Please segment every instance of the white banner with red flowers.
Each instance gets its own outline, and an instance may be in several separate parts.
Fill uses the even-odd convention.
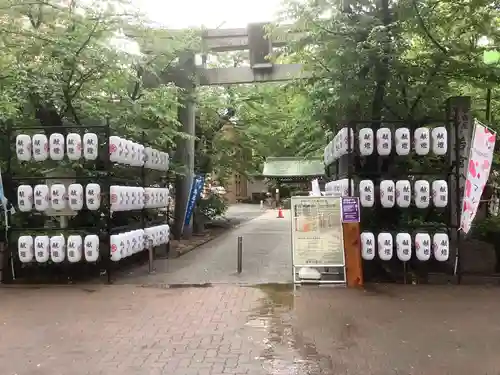
[[[469,158],[468,162],[464,194],[461,217],[460,229],[467,234],[476,215],[484,188],[488,180],[491,168],[493,157],[496,138],[496,133],[479,122],[475,120]]]

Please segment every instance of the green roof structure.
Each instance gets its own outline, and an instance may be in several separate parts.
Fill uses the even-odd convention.
[[[324,176],[325,170],[323,160],[319,158],[315,159],[305,159],[301,157],[268,157],[264,164],[262,176],[268,178],[292,180],[293,179],[304,178],[319,177]]]

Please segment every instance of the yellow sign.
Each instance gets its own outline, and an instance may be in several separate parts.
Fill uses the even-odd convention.
[[[341,199],[337,197],[293,197],[291,202],[292,224],[292,243],[293,263],[295,267],[306,266],[344,266],[344,252],[342,231],[341,208]]]

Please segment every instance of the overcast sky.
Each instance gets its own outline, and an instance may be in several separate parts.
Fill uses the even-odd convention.
[[[149,16],[153,21],[165,26],[173,28],[198,27],[203,25],[208,28],[229,28],[246,27],[247,23],[256,22],[273,21],[277,12],[280,8],[281,0],[165,0],[134,0],[139,8]]]

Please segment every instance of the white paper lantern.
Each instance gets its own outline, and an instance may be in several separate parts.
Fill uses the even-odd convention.
[[[148,227],[150,228],[145,228],[144,233],[145,231],[145,248],[148,249],[152,244],[154,247],[155,233],[155,227]]]
[[[54,133],[50,135],[49,142],[49,150],[50,158],[53,160],[58,161],[63,160],[64,156],[64,146],[65,142],[64,137],[62,134],[58,133]]]
[[[68,204],[71,209],[75,211],[80,211],[83,207],[84,196],[83,191],[83,186],[80,184],[70,184],[68,188]]]
[[[110,256],[112,261],[116,262],[120,260],[121,260],[124,246],[125,246],[123,235],[124,234],[118,234],[114,235],[110,235]]]
[[[121,259],[128,257],[129,253],[130,249],[129,251],[128,245],[130,245],[129,234],[131,232],[120,233],[121,239],[122,243],[123,241],[123,245],[121,248]]]
[[[24,235],[23,235],[18,238],[18,254],[20,262],[24,263],[28,263],[32,261],[34,257],[34,240],[32,236]]]
[[[360,236],[361,240],[361,254],[363,259],[369,261],[369,260],[373,260],[375,255],[375,238],[373,233],[369,232],[362,232]]]
[[[99,237],[96,235],[87,235],[84,240],[84,244],[85,260],[88,262],[95,262],[98,260],[99,256]]]
[[[430,185],[428,181],[424,180],[417,180],[415,183],[414,193],[415,197],[415,205],[419,208],[425,208],[429,206],[430,194]]]
[[[95,183],[91,183],[86,185],[85,198],[86,205],[88,209],[94,211],[99,209],[101,201],[101,189],[100,185]]]
[[[134,231],[129,232],[130,240],[130,256],[138,252],[138,231],[136,230],[132,230]]]
[[[159,153],[159,162],[158,169],[162,171],[166,170],[165,169],[165,153],[161,151]]]
[[[170,240],[170,227],[169,225],[165,225],[167,234],[166,241],[165,243],[168,244]]]
[[[144,188],[144,207],[147,208],[151,208],[152,194],[152,188],[147,188]],[[325,184],[325,188],[326,190],[326,185],[328,184]]]
[[[345,197],[354,195],[355,187],[354,182],[351,178],[351,184],[350,189],[352,190],[349,190],[349,179],[341,179],[340,181],[339,179],[340,191],[341,196],[345,196]],[[161,207],[161,203],[159,206]]]
[[[158,169],[159,161],[159,151],[153,148],[151,154],[151,169],[156,170]],[[338,156],[337,157],[338,159]]]
[[[121,241],[122,235],[120,234],[110,235],[110,259],[115,262],[119,261],[121,258]]]
[[[125,247],[124,251],[127,257],[133,255],[134,251],[134,245],[133,241],[134,241],[135,232],[133,231],[129,231],[125,237]]]
[[[124,139],[123,140],[123,163],[127,165],[131,165],[132,146],[132,142],[128,140]]]
[[[431,247],[431,239],[429,234],[425,233],[417,233],[415,237],[415,248],[416,256],[419,261],[427,261],[430,259]]]
[[[48,186],[43,184],[44,185],[36,185],[34,189],[34,202],[35,210],[40,211],[42,212],[47,210],[49,207],[50,194]]]
[[[136,235],[137,243],[135,252],[137,253],[142,251],[144,248],[144,230],[142,229],[140,229],[135,232],[137,232]]]
[[[139,229],[137,235],[138,244],[137,247],[137,252],[140,252],[144,250],[145,246],[145,233],[143,229]]]
[[[55,184],[51,186],[50,191],[50,197],[51,205],[54,210],[59,211],[63,210],[66,206],[66,189],[65,185],[61,184]]]
[[[122,211],[128,211],[132,209],[131,206],[131,190],[132,188],[124,186],[120,187],[121,191],[122,189],[123,199],[123,205],[121,208]]]
[[[411,252],[412,246],[411,237],[409,233],[398,233],[396,236],[396,242],[397,256],[400,261],[406,262],[410,260],[411,258]]]
[[[144,152],[145,162],[144,166],[147,168],[151,169],[152,165],[152,157],[153,149],[150,147],[145,147]]]
[[[445,233],[436,233],[433,237],[433,242],[434,258],[438,261],[443,262],[448,260],[449,258],[449,239],[447,234]]]
[[[354,148],[354,134],[353,130],[346,127],[343,127],[339,132],[339,156],[342,156],[347,154],[349,150],[349,132],[350,134],[350,138],[351,150],[355,149]]]
[[[124,199],[123,190],[121,186],[116,185],[112,185],[111,187],[110,185],[110,199],[111,211],[122,211],[123,209],[123,203]]]
[[[417,155],[426,155],[429,153],[430,149],[430,133],[429,129],[425,127],[420,127],[422,128],[417,128],[414,133],[415,151]]]
[[[156,188],[150,188],[149,192],[150,196],[150,203],[149,203],[151,208],[157,208],[158,206],[157,196],[156,192]]]
[[[164,152],[162,152],[162,171],[168,171],[169,167],[169,157],[168,153]]]
[[[448,143],[448,138],[447,129],[444,127],[437,127],[432,130],[431,139],[432,137],[432,152],[436,155],[445,155],[447,152]]]
[[[34,240],[35,248],[35,258],[38,263],[43,263],[48,262],[48,261],[50,257],[50,241],[48,236],[42,235],[44,236],[36,236]]]
[[[33,188],[29,185],[20,185],[17,190],[17,197],[18,207],[21,212],[28,212],[32,210],[33,206]]]
[[[142,209],[143,207],[141,204],[141,196],[143,196],[144,192],[143,194],[144,189],[140,187],[135,187],[134,189],[133,200],[133,204],[134,210]]]
[[[168,205],[168,196],[169,192],[167,188],[162,188],[160,189],[161,197],[161,207],[167,207]]]
[[[162,244],[166,244],[169,242],[169,238],[170,230],[168,225],[161,225],[160,228],[161,238],[161,242]]]
[[[71,263],[76,263],[80,262],[82,258],[83,242],[82,237],[79,235],[70,235],[69,237],[68,235],[67,246],[67,251],[68,261]]]
[[[338,157],[340,157],[346,154],[347,154],[348,145],[347,136],[348,138],[347,128],[341,128],[337,134],[337,139]]]
[[[334,137],[332,141],[332,147],[333,145],[332,154],[332,159],[333,161],[337,160],[340,156],[340,146],[339,141],[340,137],[338,133],[334,136]]]
[[[137,164],[137,148],[138,144],[134,142],[130,141],[132,142],[129,142],[129,151],[130,149],[129,156],[129,165],[134,166],[138,165]]]
[[[159,226],[155,226],[154,229],[154,246],[159,246],[161,243],[160,229]]]
[[[86,160],[95,160],[98,158],[99,148],[98,138],[97,134],[93,133],[85,133],[83,137],[83,155]]]
[[[130,210],[134,210],[137,209],[138,205],[138,194],[137,187],[132,187],[130,188],[129,189],[129,196],[130,200],[129,204]]]
[[[372,180],[362,180],[359,184],[359,188],[360,202],[361,206],[366,207],[373,207],[375,199],[374,197],[375,197],[374,193],[375,189],[374,184]]]
[[[395,185],[393,181],[391,180],[384,180],[380,182],[380,199],[381,203],[384,208],[390,208],[394,207],[395,201]]]
[[[372,129],[370,128],[361,128],[358,134],[359,147],[360,155],[365,156],[372,155],[374,148],[374,134]]]
[[[446,181],[444,180],[435,180],[432,184],[432,191],[433,203],[435,207],[440,207],[438,208],[446,207],[448,203],[448,185]]]
[[[44,134],[35,134],[32,139],[32,149],[33,159],[36,161],[44,161],[48,159],[49,153],[49,142],[47,136]]]
[[[379,128],[377,131],[376,135],[377,141],[377,150],[378,154],[382,156],[386,156],[390,154],[391,153],[392,143],[392,136],[391,132],[389,128]]]
[[[333,185],[333,196],[337,197],[341,197],[342,195],[342,185],[340,180],[336,180],[338,181],[334,181],[332,185]]]
[[[400,180],[396,182],[395,190],[396,188],[396,202],[399,207],[406,208],[410,206],[411,200],[411,186],[410,181],[406,180]]]
[[[142,166],[143,164],[143,153],[144,147],[140,144],[136,144],[136,148],[135,165],[138,166]]]
[[[66,249],[65,248],[65,239],[63,235],[55,235],[57,236],[52,236],[50,239],[50,256],[51,260],[55,263],[60,263],[64,262]]]
[[[136,195],[137,193],[137,202],[136,209],[140,209],[144,208],[144,188],[140,187],[138,187],[137,190]]]
[[[18,160],[21,161],[27,161],[31,160],[32,152],[32,143],[31,138],[29,135],[25,134],[21,134],[16,136],[16,155]]]
[[[109,139],[109,157],[111,162],[118,163],[122,163],[123,161],[123,141],[120,137],[116,136],[110,136]]]
[[[398,128],[395,132],[395,143],[396,153],[399,155],[407,155],[410,153],[411,149],[410,130],[407,128]]]
[[[333,141],[330,141],[324,150],[324,162],[326,166],[330,165],[333,161]]]
[[[140,145],[140,150],[138,158],[139,158],[139,166],[141,166],[141,167],[145,165],[145,147],[142,145]]]
[[[82,152],[82,140],[80,134],[76,133],[69,133],[66,137],[66,152],[69,160],[74,160],[72,161],[78,160],[81,158]]]
[[[393,255],[393,238],[391,234],[386,232],[382,232],[378,234],[378,236],[377,241],[379,258],[384,261],[388,261],[392,259]]]

